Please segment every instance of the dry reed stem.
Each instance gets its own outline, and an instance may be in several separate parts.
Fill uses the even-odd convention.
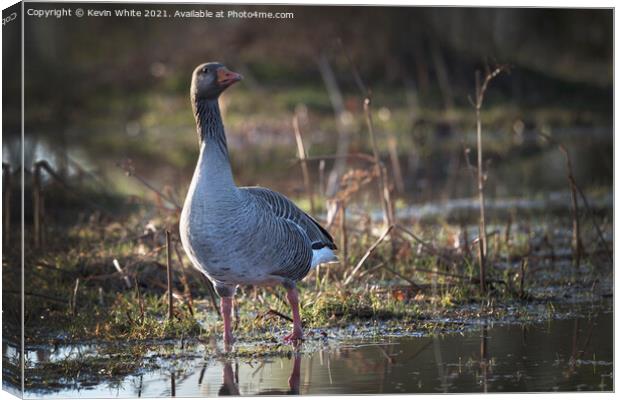
[[[388,143],[389,154],[392,166],[393,175],[395,183],[396,188],[400,194],[405,192],[404,182],[400,165],[398,157],[397,145],[397,141],[395,137],[392,133],[389,133],[387,144]]]
[[[584,207],[589,215],[596,230],[600,241],[603,245],[604,249],[608,256],[611,263],[613,263],[613,254],[612,250],[608,246],[607,241],[605,240],[601,229],[597,222],[594,214],[585,195],[580,187],[576,186],[578,192],[584,204]]]
[[[404,280],[409,283],[410,286],[418,290],[421,290],[421,287],[412,280],[408,278],[384,264],[381,264],[381,268],[382,268],[388,271]]]
[[[471,253],[470,246],[468,229],[466,224],[462,222],[461,229],[463,233],[463,242],[461,246],[461,248],[466,257],[471,258]]]
[[[353,278],[358,271],[362,266],[366,260],[372,253],[376,249],[392,230],[394,227],[394,225],[389,225],[386,229],[382,235],[370,246],[362,257],[358,262],[355,267],[344,281],[343,286],[345,286],[350,283]]]
[[[526,298],[525,297],[525,292],[524,287],[525,283],[525,272],[528,260],[527,256],[521,260],[520,267],[520,278],[519,293],[519,297],[522,299]]]
[[[174,310],[172,284],[172,276],[171,253],[171,248],[170,231],[166,230],[166,256],[167,278],[168,304],[168,317],[169,321],[172,321],[174,316]]]
[[[32,173],[33,177],[33,184],[35,179],[38,179],[38,189],[41,194],[40,203],[41,211],[44,211],[43,202],[44,204],[44,197],[42,196],[41,175],[41,170],[43,170],[64,188],[67,193],[77,198],[81,201],[84,201],[92,206],[103,214],[110,215],[106,208],[101,204],[95,201],[89,199],[85,199],[80,196],[79,192],[74,190],[72,186],[70,185],[57,173],[54,170],[46,160],[40,160],[33,164],[34,173]],[[41,222],[44,221],[44,213],[40,217]],[[24,170],[27,174],[30,171]],[[38,174],[38,178],[34,177]],[[33,188],[34,191],[37,188]],[[44,239],[43,235],[42,239]]]
[[[508,220],[506,226],[504,238],[504,242],[506,247],[508,248],[510,245],[511,229],[512,223],[512,219],[513,219],[512,215],[513,214],[509,215]]]
[[[374,129],[374,125],[373,123],[371,109],[370,110],[371,101],[370,97],[366,97],[364,101],[364,108],[368,130],[371,141],[371,145],[373,153],[374,163],[377,172],[379,184],[380,196],[382,200],[382,207],[384,215],[384,223],[389,226],[393,225],[394,218],[392,209],[393,205],[391,199],[389,188],[386,181],[387,181],[386,171],[384,166],[380,160]]]
[[[140,323],[141,325],[144,321],[145,311],[144,303],[136,276],[134,276],[134,282],[136,290],[136,295],[137,297],[140,310]]]
[[[115,268],[118,272],[123,278],[126,285],[128,289],[131,288],[131,283],[129,279],[129,276],[125,273],[117,259],[113,259],[113,264]]]
[[[72,293],[71,304],[71,312],[74,317],[77,315],[77,298],[80,281],[81,280],[77,277],[75,283],[74,288]]]
[[[178,243],[179,242],[175,241],[173,246],[178,260],[180,265],[181,275],[181,281],[183,285],[184,289],[184,296],[187,300],[188,308],[192,316],[194,315],[193,306],[193,299],[189,285],[186,273],[184,264],[178,248]]]
[[[541,132],[536,132],[548,142],[556,145],[564,155],[566,160],[567,176],[571,190],[571,204],[573,215],[573,233],[572,244],[574,253],[576,249],[575,242],[582,246],[579,232],[578,209],[578,203],[576,194],[578,194],[582,199],[585,210],[589,214],[598,236],[599,240],[603,245],[611,262],[613,262],[612,252],[607,243],[592,211],[586,196],[582,190],[577,184],[573,174],[571,158],[567,148],[546,134]]]
[[[346,225],[346,202],[342,200],[340,210],[340,223],[341,241],[342,257],[341,264],[345,271],[348,267],[348,235]]]
[[[417,242],[427,249],[427,251],[433,255],[443,259],[445,261],[450,264],[454,264],[455,260],[436,249],[431,245],[427,243],[409,230],[398,224],[397,223],[394,227],[399,230],[411,237]]]
[[[124,164],[118,163],[116,165],[125,171],[127,176],[133,177],[137,180],[144,186],[175,207],[179,213],[182,209],[176,201],[163,193],[163,192],[159,190],[154,187],[143,178],[135,173],[135,171],[132,166],[130,160],[126,160]]]
[[[480,288],[482,293],[486,293],[486,268],[487,246],[485,211],[484,183],[486,178],[483,169],[482,127],[480,113],[483,104],[485,93],[490,82],[502,72],[507,67],[503,66],[499,66],[492,71],[487,71],[481,84],[479,71],[476,72],[476,96],[474,105],[476,117],[477,147],[477,185],[480,211],[479,222],[479,238],[478,255],[480,271]]]
[[[306,159],[307,154],[304,146],[299,125],[299,120],[297,114],[293,118],[293,124],[298,153],[298,157],[300,161],[305,188],[307,193],[309,197],[311,213],[313,216],[315,212],[314,193],[307,164]]]

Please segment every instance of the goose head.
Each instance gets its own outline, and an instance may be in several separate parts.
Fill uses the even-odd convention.
[[[193,102],[200,99],[213,100],[217,100],[221,93],[229,87],[243,78],[241,74],[236,73],[229,70],[222,64],[215,62],[210,62],[202,64],[195,68],[192,76],[191,89],[191,95]]]

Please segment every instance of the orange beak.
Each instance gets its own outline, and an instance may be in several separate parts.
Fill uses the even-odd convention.
[[[218,84],[221,86],[227,87],[243,79],[243,75],[230,71],[224,67],[222,67],[217,70]]]

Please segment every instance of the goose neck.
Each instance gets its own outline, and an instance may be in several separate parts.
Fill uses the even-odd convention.
[[[206,184],[214,189],[222,190],[228,187],[233,189],[235,186],[229,159],[225,132],[217,100],[197,100],[195,104],[195,112],[198,132],[200,140],[200,154],[197,167],[197,173]]]
[[[228,159],[228,152],[225,132],[218,101],[205,99],[196,99],[194,105],[194,109],[197,126],[197,130],[201,146],[206,145],[210,147],[214,147]]]

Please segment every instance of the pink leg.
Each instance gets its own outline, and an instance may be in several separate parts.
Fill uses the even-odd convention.
[[[231,315],[232,309],[232,297],[221,297],[221,312],[224,322],[224,342],[226,347],[230,347],[230,346],[234,340],[232,333]]]
[[[293,316],[293,332],[288,335],[283,339],[286,341],[297,341],[303,339],[303,332],[302,328],[300,315],[299,310],[299,305],[298,292],[296,288],[292,288],[287,291],[287,299],[289,302],[292,310]]]

